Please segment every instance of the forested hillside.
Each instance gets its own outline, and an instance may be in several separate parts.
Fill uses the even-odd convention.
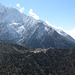
[[[37,52],[38,51],[29,48],[24,47],[19,45],[13,44],[8,44],[0,42],[0,75],[75,75],[75,48],[67,49],[57,49],[59,48],[53,49],[55,48],[48,49],[44,52],[43,50]],[[36,51],[36,53],[34,52]]]

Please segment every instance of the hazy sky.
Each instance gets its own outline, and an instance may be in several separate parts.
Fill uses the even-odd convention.
[[[30,15],[37,19],[41,19],[44,20],[52,25],[57,26],[55,27],[60,27],[68,33],[74,38],[75,38],[75,0],[0,0],[0,3],[6,6],[13,7],[17,8],[19,11],[25,13],[26,15]]]

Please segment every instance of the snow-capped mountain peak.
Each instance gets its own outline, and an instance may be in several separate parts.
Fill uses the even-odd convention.
[[[67,41],[66,40],[64,34],[67,34],[63,32],[64,31],[54,29],[52,26],[48,25],[45,21],[39,20],[37,20],[32,17],[26,15],[18,11],[17,9],[13,8],[9,8],[4,6],[0,4],[1,8],[0,6],[0,40],[2,40],[6,42],[18,43],[19,44],[27,46],[36,48],[40,47],[41,48],[56,47],[63,47],[67,46],[65,43],[65,41],[63,45],[61,45],[61,40]],[[62,36],[60,35],[59,32],[62,34],[64,35]],[[68,40],[69,43],[73,43],[71,42]]]
[[[4,11],[6,7],[1,4],[0,5],[0,13],[4,12]]]

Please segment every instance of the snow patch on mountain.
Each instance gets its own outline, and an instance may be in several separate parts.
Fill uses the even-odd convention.
[[[11,41],[11,40],[16,42],[20,44],[21,43],[25,41],[26,43],[29,42],[30,39],[34,39],[34,38],[39,40],[43,40],[42,43],[46,38],[48,36],[52,36],[56,30],[59,34],[60,34],[64,36],[68,35],[64,32],[60,30],[54,28],[48,24],[44,21],[40,20],[37,20],[30,16],[28,16],[18,11],[17,9],[13,8],[9,8],[4,6],[0,5],[1,6],[0,9],[1,10],[2,10],[0,13],[0,39],[4,40],[2,39],[9,41],[7,40]]]

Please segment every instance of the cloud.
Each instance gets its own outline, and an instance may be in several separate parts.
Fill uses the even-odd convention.
[[[66,31],[64,31],[70,35],[75,39],[75,28],[71,29],[73,30]]]
[[[39,19],[39,16],[38,16],[34,13],[32,9],[31,10],[30,8],[29,13],[33,18],[38,19]]]
[[[25,9],[24,8],[23,6],[22,8],[18,10],[22,13],[23,13]]]
[[[20,4],[18,3],[15,5],[18,7],[20,7]]]
[[[16,5],[19,9],[20,12],[23,13],[25,9],[23,6],[22,8],[18,2]]]
[[[51,25],[48,21],[45,21],[48,25],[56,29],[58,29],[65,30],[61,27],[56,27],[55,25]]]
[[[48,25],[51,25],[48,21],[44,20]]]

